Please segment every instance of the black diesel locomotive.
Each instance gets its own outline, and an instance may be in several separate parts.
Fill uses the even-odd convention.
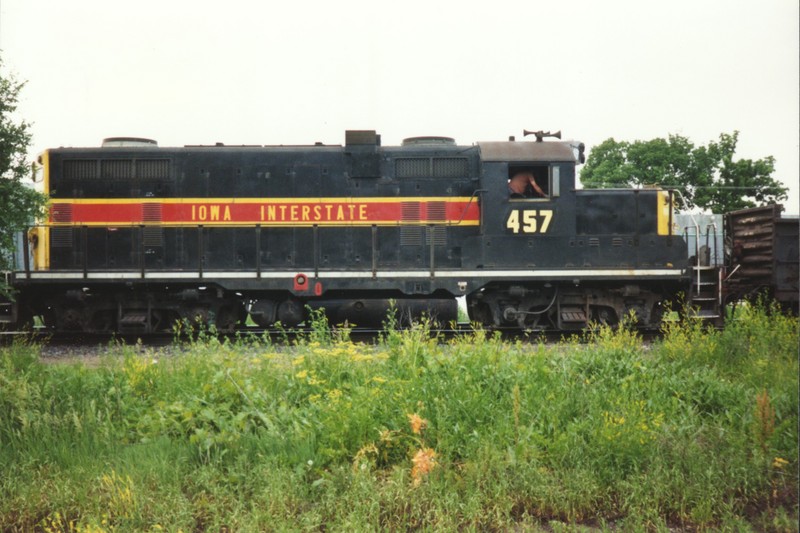
[[[443,323],[456,319],[457,297],[465,296],[470,319],[489,327],[568,330],[584,328],[591,320],[612,324],[633,313],[640,326],[658,326],[662,303],[693,286],[685,238],[673,232],[673,196],[667,190],[576,190],[576,165],[584,159],[582,143],[544,140],[540,131],[535,141],[480,142],[466,147],[444,137],[407,138],[401,146],[383,147],[375,131],[347,131],[345,145],[277,146],[190,146],[166,149],[142,139],[108,139],[101,148],[60,148],[40,155],[41,179],[51,201],[49,221],[30,230],[24,253],[24,265],[11,276],[18,295],[10,313],[19,324],[37,315],[56,331],[141,332],[168,331],[177,320],[201,321],[226,331],[245,323],[248,316],[260,326],[301,324],[310,308],[324,308],[333,324],[347,321],[356,326],[379,326],[392,302],[405,318],[427,313]]]

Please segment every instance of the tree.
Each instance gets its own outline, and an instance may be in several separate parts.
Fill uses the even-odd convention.
[[[774,158],[770,156],[755,161],[747,159],[734,160],[739,131],[735,131],[731,134],[721,134],[718,142],[710,141],[707,146],[696,147],[688,138],[678,135],[669,135],[667,139],[658,138],[647,141],[624,142],[609,138],[592,150],[581,173],[581,181],[586,188],[637,187],[655,185],[679,190],[682,196],[679,202],[682,208],[690,209],[695,207],[716,213],[724,213],[740,209],[786,200],[788,190],[771,176],[774,171]]]
[[[19,94],[25,83],[18,83],[13,76],[4,76],[0,71],[0,271],[5,271],[13,268],[12,260],[14,256],[17,235],[33,222],[35,218],[42,214],[46,199],[44,195],[25,185],[23,180],[30,176],[31,168],[27,161],[27,152],[31,140],[30,125],[24,121],[17,122],[14,116],[17,108]],[[4,277],[0,277],[0,296],[10,296],[10,289],[5,283]]]

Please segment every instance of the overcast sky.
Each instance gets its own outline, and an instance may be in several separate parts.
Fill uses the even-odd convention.
[[[271,1],[143,0],[123,2],[104,0],[0,0],[0,50],[5,72],[28,82],[21,96],[20,116],[33,123],[33,152],[56,146],[96,146],[107,136],[142,136],[156,139],[162,146],[193,144],[280,144],[343,143],[345,129],[377,129],[386,146],[417,135],[447,135],[464,144],[522,135],[522,129],[562,130],[565,137],[584,141],[589,149],[609,137],[629,141],[680,134],[700,145],[718,139],[719,134],[740,131],[737,155],[742,158],[776,157],[776,176],[791,188],[787,211],[797,215],[800,178],[798,0],[676,0],[653,2],[639,0],[415,1]]]

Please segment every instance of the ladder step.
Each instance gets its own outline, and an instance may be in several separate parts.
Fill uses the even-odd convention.
[[[120,321],[120,325],[125,326],[137,326],[144,325],[147,320],[147,313],[129,313],[123,317]]]
[[[566,309],[561,312],[562,321],[564,322],[579,323],[586,322],[586,316],[584,311],[571,309]]]
[[[692,302],[704,302],[713,301],[713,302],[717,301],[717,297],[694,297],[693,299],[692,297]]]
[[[712,317],[718,317],[720,314],[718,310],[716,309],[700,308],[702,309],[694,309],[693,316],[698,316],[703,318]]]

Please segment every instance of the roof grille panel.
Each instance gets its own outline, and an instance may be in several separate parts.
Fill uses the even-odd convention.
[[[469,176],[469,162],[468,158],[460,157],[441,157],[437,158],[423,157],[417,158],[399,158],[395,159],[395,174],[398,179],[421,178],[461,178]]]
[[[169,179],[171,174],[170,159],[144,159],[140,160],[120,159],[108,159],[104,160],[90,159],[76,159],[74,160],[64,160],[63,165],[63,175],[65,179],[78,180],[91,180],[100,178],[104,179],[121,180],[136,178],[148,180]]]
[[[133,160],[103,160],[101,163],[101,177],[104,179],[131,179],[133,176]]]
[[[98,179],[98,161],[93,159],[91,160],[65,160],[63,163],[63,174],[65,179],[78,180]]]
[[[141,179],[168,179],[170,176],[170,161],[167,159],[146,159],[144,160],[138,160],[136,163],[137,176]]]
[[[395,160],[395,173],[397,178],[415,178],[430,177],[430,158],[399,158]]]
[[[468,160],[467,158],[433,158],[433,176],[437,178],[457,178],[466,177],[469,175]]]

